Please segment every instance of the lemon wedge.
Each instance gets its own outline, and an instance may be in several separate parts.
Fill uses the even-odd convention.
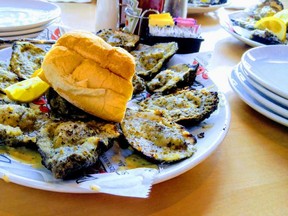
[[[273,33],[282,41],[284,41],[286,38],[286,30],[287,28],[285,23],[282,19],[272,16],[271,17],[267,17],[263,18],[256,22],[254,27],[257,29],[263,30],[267,29],[271,31]]]
[[[4,91],[7,95],[9,99],[21,102],[30,102],[38,98],[47,91],[50,86],[45,82],[37,76],[14,84],[4,89]]]
[[[40,75],[38,74],[40,74],[44,71],[42,70],[44,69],[40,68],[36,70],[35,70],[33,74],[31,76],[32,78],[38,76]]]
[[[284,21],[287,27],[288,23],[288,9],[284,9],[284,10],[277,12],[279,13],[274,14],[274,17],[278,18]]]
[[[45,76],[42,68],[38,69],[35,71],[34,72],[31,76],[32,78],[37,76],[45,82],[49,84],[49,83]]]

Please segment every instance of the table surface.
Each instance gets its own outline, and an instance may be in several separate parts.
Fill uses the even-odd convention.
[[[229,85],[227,78],[233,67],[239,62],[242,55],[249,47],[231,36],[220,27],[217,13],[193,15],[202,26],[203,36],[205,40],[200,51],[212,51],[213,55],[209,67],[209,73],[220,88],[225,94],[230,104],[231,112],[231,124],[227,135],[216,151],[207,159],[189,171],[173,179],[153,186],[149,198],[145,199],[129,198],[100,194],[72,194],[49,192],[21,186],[0,180],[0,215],[111,215],[131,215],[135,216],[148,215],[220,215],[288,215],[288,137],[287,128],[268,119],[257,112],[244,103],[233,91]],[[95,4],[58,3],[62,10],[62,17],[63,23],[73,28],[93,31]]]

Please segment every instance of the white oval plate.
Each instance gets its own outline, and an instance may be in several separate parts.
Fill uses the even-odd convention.
[[[221,10],[219,14],[219,18],[221,27],[234,37],[239,40],[252,47],[264,46],[265,44],[260,43],[252,40],[246,35],[250,35],[246,33],[249,30],[241,29],[240,27],[238,28],[235,26],[233,26],[230,17],[232,16],[236,16],[239,14],[243,13],[242,11],[238,11],[230,14],[227,14],[227,12],[223,10]]]
[[[275,102],[270,100],[262,94],[249,83],[246,78],[240,67],[238,66],[235,70],[236,75],[238,79],[241,83],[245,90],[249,95],[255,99],[260,103],[277,114],[283,117],[288,119],[288,110],[280,105],[276,104]]]
[[[242,64],[246,71],[249,76],[266,88],[275,93],[287,99],[288,99],[288,69],[287,71],[288,65],[288,45],[271,45],[269,46],[264,46],[250,49],[243,54],[241,60]]]
[[[18,0],[11,0],[7,1],[0,1],[0,32],[16,31],[34,28],[44,25],[48,23],[54,19],[60,16],[61,12],[60,7],[52,3],[36,0],[24,0],[26,1]]]
[[[252,97],[246,92],[237,76],[235,70],[237,69],[237,65],[232,71],[230,74],[229,78],[229,82],[232,88],[243,101],[252,108],[263,115],[272,120],[287,127],[288,127],[288,119],[282,117],[278,115],[272,111],[265,107],[260,103]]]
[[[288,100],[276,94],[275,94],[267,89],[261,85],[259,84],[251,78],[248,75],[245,69],[241,63],[239,63],[239,67],[238,68],[248,82],[250,84],[256,89],[263,94],[268,98],[273,101],[281,105],[287,109],[288,109]]]
[[[205,7],[206,6],[200,7],[196,5],[194,5],[190,3],[188,3],[188,7],[187,10],[188,14],[197,14],[211,12],[218,10],[220,8],[227,6],[231,3],[230,0],[228,0],[226,3],[222,4],[212,5]]]
[[[205,134],[204,138],[199,138],[196,145],[197,149],[196,153],[191,157],[182,161],[169,165],[161,165],[161,168],[155,178],[153,184],[156,184],[171,179],[184,173],[196,166],[212,154],[223,140],[227,133],[230,122],[230,109],[227,101],[223,93],[219,92],[220,102],[217,110],[207,119],[197,126],[186,128],[196,136],[198,134],[203,132]],[[0,154],[0,177],[9,176],[9,181],[25,186],[50,191],[72,193],[96,193],[96,191],[91,190],[81,187],[81,179],[65,181],[53,178],[50,172],[46,168],[38,169],[13,159],[6,155]],[[218,91],[218,89],[211,79],[204,79],[201,74],[197,76],[196,82],[200,85],[197,86],[203,86],[212,91]],[[168,62],[173,65],[176,63],[192,63],[194,60],[193,54],[189,55],[176,55]],[[0,60],[9,60],[11,53],[11,48],[0,50]]]

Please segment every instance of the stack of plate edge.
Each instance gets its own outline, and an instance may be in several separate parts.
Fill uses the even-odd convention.
[[[288,99],[285,98],[278,95],[264,87],[259,83],[252,78],[247,71],[241,62],[236,66],[235,66],[230,75],[229,80],[231,86],[234,91],[239,95],[241,99],[251,107],[260,113],[274,121],[286,126],[288,126]]]

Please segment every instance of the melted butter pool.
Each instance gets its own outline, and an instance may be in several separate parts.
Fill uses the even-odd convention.
[[[0,154],[5,154],[9,156],[9,157],[18,161],[22,163],[28,164],[35,168],[39,168],[42,167],[41,161],[41,157],[39,153],[35,150],[28,149],[24,147],[15,148],[11,147],[4,146],[0,146]]]

